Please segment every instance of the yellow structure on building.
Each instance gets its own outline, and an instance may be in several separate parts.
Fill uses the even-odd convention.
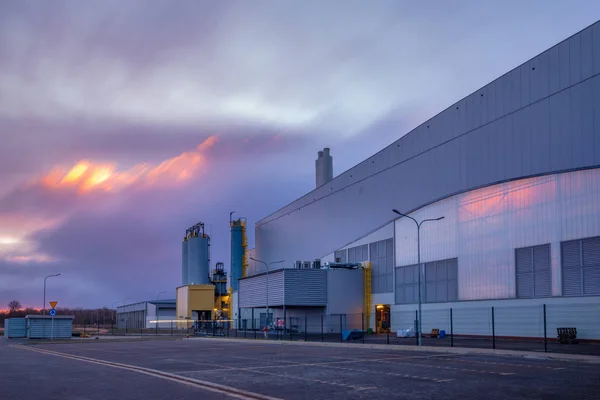
[[[187,328],[191,327],[194,320],[201,319],[213,319],[215,311],[215,285],[204,284],[202,285],[187,285],[178,287],[176,293],[176,315],[178,328]]]
[[[371,298],[372,288],[371,264],[372,263],[368,262],[363,263],[364,279],[364,315],[365,321],[364,323],[365,331],[369,331],[370,323],[372,302]]]

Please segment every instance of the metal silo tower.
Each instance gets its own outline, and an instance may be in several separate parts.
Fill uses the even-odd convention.
[[[248,264],[246,251],[247,249],[246,220],[244,217],[230,222],[231,232],[231,266],[230,283],[233,291],[237,291],[238,287],[238,279],[246,276],[246,268]]]

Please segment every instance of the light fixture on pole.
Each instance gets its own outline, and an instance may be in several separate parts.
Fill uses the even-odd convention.
[[[420,249],[420,228],[423,223],[427,222],[438,221],[444,219],[444,216],[438,218],[432,219],[425,219],[419,222],[414,218],[402,213],[395,209],[391,210],[400,216],[409,218],[416,224],[417,228],[417,242],[418,250],[417,248],[418,258],[418,314],[417,325],[418,345],[422,347],[422,334],[421,330],[422,310],[422,289],[421,278],[422,270],[421,266]]]
[[[43,298],[44,296],[43,305],[43,315],[45,315],[46,309],[46,280],[50,277],[54,277],[59,276],[62,274],[60,273],[57,274],[49,275],[44,278],[44,291]]]
[[[268,283],[269,283],[268,279],[269,273],[269,268],[271,265],[285,262],[285,260],[276,261],[268,263],[265,262],[261,260],[256,259],[252,257],[248,257],[252,260],[263,264],[266,268],[266,285],[265,283],[266,289],[266,319],[267,327],[269,324],[269,287]]]

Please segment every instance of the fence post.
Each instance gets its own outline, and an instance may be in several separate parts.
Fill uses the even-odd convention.
[[[388,329],[387,332],[387,343],[389,346],[390,341],[389,343],[390,332],[390,329]]]
[[[307,317],[305,314],[304,334],[304,339],[305,343],[307,340],[307,334],[308,326],[307,321],[308,323]]]
[[[419,327],[419,319],[418,310],[415,310],[415,335],[417,347],[419,344],[419,331],[418,333]]]
[[[493,349],[497,348],[496,347],[495,338],[495,315],[494,308],[492,305],[492,331]]]
[[[547,329],[546,310],[546,304],[543,304],[543,314],[544,332],[544,352],[547,352]]]
[[[364,345],[365,341],[365,326],[364,313],[361,313],[361,319],[362,325],[361,329],[362,333],[362,342]]]
[[[325,341],[324,340],[324,317],[321,313],[321,342]]]
[[[450,329],[451,343],[451,347],[453,347],[453,310],[454,309],[450,308]]]
[[[244,328],[244,337],[246,340],[247,336],[247,319],[244,319],[244,324],[243,322]]]
[[[343,327],[342,318],[342,314],[340,314],[340,342],[343,342],[343,331],[342,333]]]

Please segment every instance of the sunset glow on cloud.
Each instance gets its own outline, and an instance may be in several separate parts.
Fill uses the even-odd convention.
[[[43,186],[50,189],[75,188],[80,194],[97,191],[110,192],[115,192],[134,185],[149,186],[160,184],[171,184],[184,181],[196,176],[205,165],[206,159],[205,152],[216,143],[217,139],[214,135],[203,141],[194,151],[186,152],[155,165],[146,163],[135,165],[125,170],[119,170],[115,164],[97,164],[87,161],[81,161],[69,169],[58,167],[54,169],[40,180]]]

